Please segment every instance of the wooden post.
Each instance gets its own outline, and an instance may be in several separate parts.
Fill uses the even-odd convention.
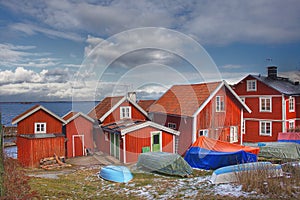
[[[4,195],[3,181],[4,169],[4,155],[3,150],[4,152],[3,137],[3,132],[2,123],[1,112],[0,115],[0,197],[3,197]]]

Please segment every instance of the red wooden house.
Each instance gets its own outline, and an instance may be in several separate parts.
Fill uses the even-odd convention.
[[[278,133],[281,132],[288,132],[286,131],[300,125],[300,87],[299,82],[292,82],[287,78],[279,77],[277,74],[277,67],[271,65],[268,69],[268,76],[254,75],[249,75],[232,87],[235,91],[249,107],[252,111],[252,113],[244,113],[244,142],[258,142],[277,141]]]
[[[180,135],[178,138],[177,145],[178,153],[183,155],[193,142],[195,142],[198,137],[202,135],[212,138],[230,142],[233,143],[238,143],[242,141],[241,129],[242,123],[242,118],[244,110],[251,113],[251,111],[225,81],[221,82],[217,82],[185,85],[174,85],[159,99],[150,107],[149,111],[152,121],[176,130],[180,131]]]
[[[175,137],[179,135],[179,132],[155,123],[148,121],[148,114],[136,103],[135,94],[131,94],[123,97],[107,97],[91,110],[88,115],[92,118],[97,119],[99,123],[99,127],[96,131],[98,136],[97,143],[99,150],[110,155],[115,157],[124,163],[129,163],[136,162],[140,153],[150,151],[161,151],[175,153]]]
[[[75,112],[71,111],[62,117],[66,122],[64,126],[64,130],[66,139],[66,154],[67,158],[86,155],[90,153],[94,152],[94,148],[93,131],[94,120],[88,116],[80,112]]]
[[[65,156],[65,149],[64,142],[65,138],[62,132],[62,127],[65,121],[47,109],[39,105],[37,105],[16,117],[12,120],[12,124],[17,124],[17,135],[18,161],[23,165],[27,167],[38,167],[39,165],[40,159],[53,156],[55,154],[58,156]]]

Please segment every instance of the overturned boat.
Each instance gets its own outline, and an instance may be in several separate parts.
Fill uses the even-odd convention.
[[[182,176],[183,177],[187,176],[191,174],[193,170],[192,169],[189,165],[180,155],[171,153],[163,152],[146,152],[148,153],[143,153],[139,155],[137,164],[137,168],[147,171],[152,172],[156,172],[168,175]]]
[[[116,182],[123,183],[130,182],[128,181],[132,180],[133,176],[129,169],[128,168],[124,166],[120,166],[108,165],[109,166],[102,167],[100,171],[99,176],[100,177],[106,180]]]
[[[233,165],[220,168],[214,171],[211,177],[210,181],[214,184],[226,183],[237,182],[239,179],[239,177],[246,176],[250,176],[251,172],[253,177],[254,176],[262,176],[263,174],[267,176],[268,178],[282,176],[283,174],[282,168],[281,165],[277,164],[273,164],[270,162],[254,162],[252,163],[248,163],[236,165]]]

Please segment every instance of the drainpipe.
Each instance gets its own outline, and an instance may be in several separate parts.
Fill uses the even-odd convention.
[[[126,144],[125,135],[122,136],[123,144],[123,157],[124,161],[123,161],[125,165],[126,163]]]
[[[192,129],[192,142],[193,144],[196,140],[196,137],[197,133],[196,132],[197,128],[195,127],[197,127],[197,123],[195,122],[197,122],[196,118],[197,120],[197,115],[195,116],[193,116]]]
[[[242,130],[243,126],[243,110],[241,107],[241,122],[240,135],[240,145],[243,145],[243,134]]]
[[[283,120],[282,125],[282,132],[286,132],[286,101],[283,94],[282,95],[282,122]]]

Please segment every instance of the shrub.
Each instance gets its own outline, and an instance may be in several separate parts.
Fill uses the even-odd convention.
[[[242,185],[242,189],[248,192],[255,191],[259,194],[267,195],[271,198],[296,198],[300,193],[300,188],[299,190],[300,182],[300,167],[296,168],[289,165],[282,167],[284,172],[282,176],[279,176],[278,172],[269,169],[270,166],[266,166],[265,168],[256,169],[252,170],[244,170],[246,171],[236,173],[237,179],[238,179],[238,183]]]
[[[4,156],[4,171],[3,180],[4,196],[0,198],[3,199],[31,199],[38,198],[38,196],[36,192],[32,191],[31,190],[29,183],[29,177],[27,176],[26,175],[24,171],[15,159]]]

